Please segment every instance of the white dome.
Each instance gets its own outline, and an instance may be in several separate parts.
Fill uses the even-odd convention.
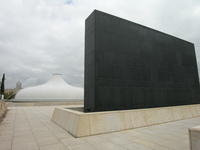
[[[54,74],[53,76],[47,83],[40,85],[23,89],[18,92],[15,97],[15,101],[53,101],[57,101],[62,100],[60,101],[69,100],[83,100],[83,88],[74,87],[68,84],[63,80],[59,74]]]

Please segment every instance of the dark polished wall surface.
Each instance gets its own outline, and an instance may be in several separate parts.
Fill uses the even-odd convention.
[[[96,10],[86,19],[85,32],[85,79],[84,108],[85,112],[128,109],[156,107],[180,105],[200,103],[199,94],[199,82],[194,45],[191,43],[161,32],[155,30],[117,17]]]

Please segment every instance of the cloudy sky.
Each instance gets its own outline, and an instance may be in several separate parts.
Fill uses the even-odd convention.
[[[22,82],[23,87],[31,86],[43,83],[47,81],[51,77],[52,73],[62,73],[64,80],[73,85],[83,87],[84,67],[84,21],[89,14],[95,9],[97,9],[153,28],[165,32],[194,43],[197,56],[200,62],[200,0],[0,0],[0,76],[4,71],[6,74],[6,88],[13,88],[18,80]]]

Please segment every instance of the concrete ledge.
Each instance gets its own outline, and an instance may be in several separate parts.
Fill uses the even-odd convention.
[[[74,136],[76,137],[80,137],[99,134],[112,132],[114,131],[118,131],[135,128],[148,126],[158,124],[179,120],[191,118],[200,116],[200,103],[195,105],[186,105],[182,106],[164,107],[157,108],[139,109],[130,110],[114,111],[110,111],[98,112],[86,113],[76,110],[65,107],[59,107],[55,108],[52,116],[52,120],[61,127],[66,130]]]
[[[20,102],[15,101],[11,102],[7,102],[8,107],[12,107],[23,106],[48,106],[63,105],[81,105],[83,104],[83,100],[70,100],[66,101],[18,101]]]
[[[189,133],[190,147],[191,150],[199,150],[200,148],[200,126],[197,126],[189,129]]]
[[[6,102],[2,101],[0,101],[0,123],[3,118],[7,110]]]

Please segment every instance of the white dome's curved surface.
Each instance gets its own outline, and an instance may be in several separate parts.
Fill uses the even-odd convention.
[[[59,74],[55,74],[47,83],[40,85],[23,89],[18,92],[15,97],[15,101],[30,101],[28,100],[35,101],[46,101],[51,101],[56,100],[54,101],[65,100],[73,100],[71,99],[78,100],[83,100],[83,88],[74,87],[68,84],[63,80]]]

